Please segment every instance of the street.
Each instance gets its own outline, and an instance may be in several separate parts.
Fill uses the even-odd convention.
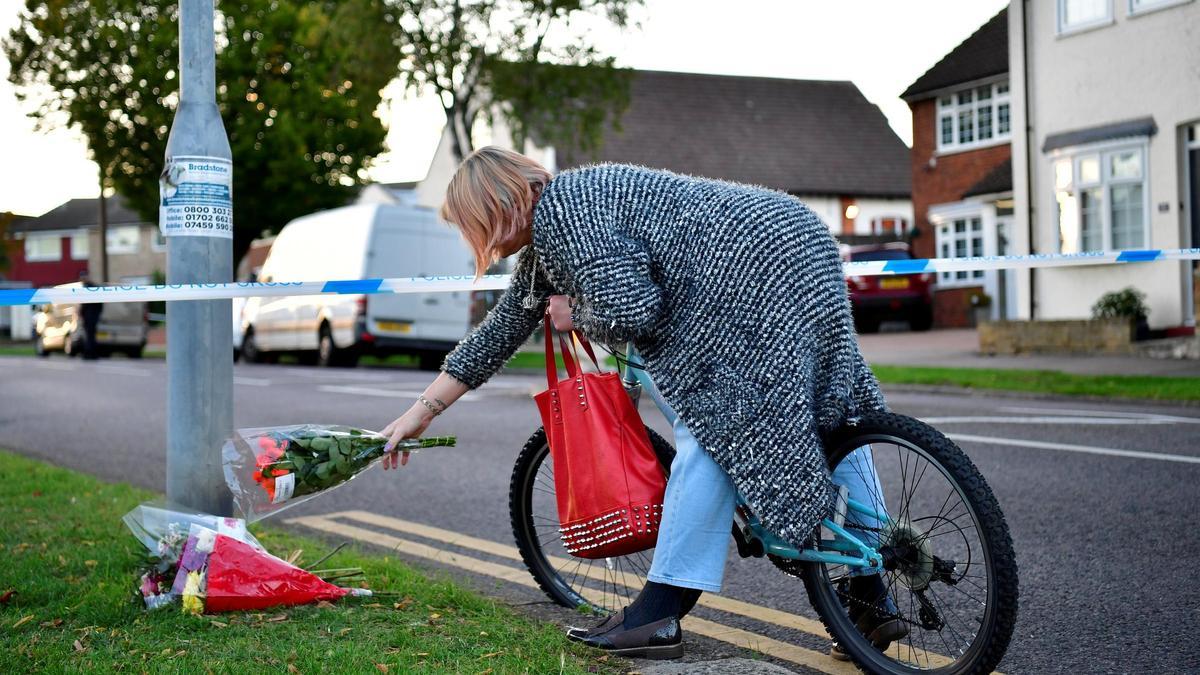
[[[1020,565],[1021,605],[1016,632],[1001,669],[1005,672],[1195,672],[1200,666],[1200,649],[1191,630],[1200,623],[1200,588],[1193,571],[1200,552],[1195,513],[1200,509],[1200,408],[1019,397],[891,391],[887,399],[895,411],[921,418],[951,436],[967,451],[991,485],[1007,515]],[[273,524],[393,547],[419,565],[439,568],[511,603],[536,603],[545,600],[511,552],[512,540],[507,509],[509,475],[515,455],[540,422],[529,394],[545,387],[538,375],[500,375],[435,421],[428,433],[458,435],[458,447],[428,449],[398,472],[370,471],[343,488],[276,516]],[[0,447],[56,464],[159,491],[164,484],[166,367],[160,360],[85,362],[63,358],[0,357]],[[380,429],[406,408],[427,383],[431,373],[385,369],[340,370],[239,364],[235,368],[235,423],[246,428],[301,423],[347,424]],[[730,556],[723,599],[702,604],[684,624],[689,640],[709,636],[697,649],[733,653],[732,644],[758,644],[778,664],[802,672],[847,672],[846,667],[825,657],[828,641],[810,632],[812,613],[799,580],[784,576],[764,561]],[[669,439],[671,430],[652,406],[642,406],[647,422]]]

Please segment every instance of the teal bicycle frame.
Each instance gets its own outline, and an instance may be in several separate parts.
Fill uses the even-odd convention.
[[[883,571],[883,558],[879,551],[861,540],[844,527],[846,511],[851,511],[877,520],[886,526],[891,522],[886,513],[881,513],[853,499],[843,497],[837,501],[846,508],[837,513],[834,518],[825,518],[822,522],[822,528],[832,533],[833,539],[821,539],[817,547],[798,549],[767,530],[753,514],[739,493],[735,513],[735,525],[746,543],[759,542],[763,551],[767,554],[786,559],[846,566],[860,570],[864,573],[878,573]]]
[[[739,492],[737,496],[737,507],[735,511],[735,527],[742,539],[742,543],[762,552],[783,559],[847,566],[861,573],[878,573],[883,571],[883,558],[878,549],[864,542],[844,527],[845,517],[848,511],[877,520],[886,529],[892,522],[887,513],[881,513],[856,500],[847,497],[843,488],[838,502],[839,508],[832,518],[822,519],[822,530],[832,534],[832,539],[821,539],[815,548],[798,549],[767,530],[753,513]],[[637,375],[633,372],[636,368],[626,365],[621,379],[637,406],[643,386]]]

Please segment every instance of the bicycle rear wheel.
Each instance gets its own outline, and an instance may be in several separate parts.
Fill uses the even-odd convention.
[[[833,434],[826,443],[831,471],[839,468],[856,449],[869,446],[882,491],[882,503],[871,497],[868,507],[889,517],[886,524],[850,512],[846,520],[849,531],[877,546],[883,555],[885,572],[880,576],[887,593],[869,600],[853,589],[851,568],[833,564],[774,560],[785,571],[799,571],[813,606],[845,653],[866,671],[874,673],[943,673],[956,675],[991,672],[1001,660],[1011,639],[1018,607],[1017,567],[1008,528],[998,504],[987,483],[964,452],[938,431],[910,417],[876,412]],[[855,626],[872,613],[865,623],[901,621],[908,633],[885,647],[875,644]]]
[[[513,534],[525,564],[540,587],[552,600],[563,606],[586,609],[598,614],[612,613],[627,605],[637,594],[645,583],[653,556],[652,550],[624,556],[601,559],[587,559],[574,557],[567,553],[561,542],[555,493],[554,468],[544,430],[539,428],[525,444],[515,463],[510,484],[509,505]],[[667,474],[675,449],[652,429],[647,428],[655,453]]]

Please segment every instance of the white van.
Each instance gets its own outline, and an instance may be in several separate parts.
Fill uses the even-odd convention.
[[[250,362],[274,361],[280,353],[296,353],[305,364],[354,366],[361,355],[407,354],[417,356],[423,369],[437,369],[446,353],[464,337],[472,325],[472,294],[468,292],[442,292],[421,294],[337,295],[250,298],[240,313],[240,325],[234,329],[241,337],[241,356]],[[473,257],[457,233],[439,221],[434,210],[413,205],[360,204],[324,211],[291,221],[277,236],[257,279],[262,282],[342,280],[468,274],[474,271]]]

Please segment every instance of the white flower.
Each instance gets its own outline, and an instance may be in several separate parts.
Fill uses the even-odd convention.
[[[216,532],[208,529],[200,529],[196,536],[195,550],[200,553],[211,553],[215,543]]]

